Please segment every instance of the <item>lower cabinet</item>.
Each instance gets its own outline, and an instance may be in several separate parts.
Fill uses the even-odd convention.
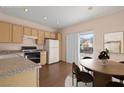
[[[40,56],[40,61],[41,65],[45,65],[47,62],[47,52],[45,51],[41,51]]]
[[[2,78],[0,78],[0,87],[39,87],[39,69],[37,68],[38,69],[33,69],[26,71],[27,70],[14,74],[13,74],[9,76]]]

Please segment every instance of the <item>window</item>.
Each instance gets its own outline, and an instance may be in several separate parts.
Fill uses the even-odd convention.
[[[92,33],[86,33],[88,34],[84,33],[80,33],[80,59],[82,59],[87,56],[89,57],[93,57],[93,44],[94,34]]]

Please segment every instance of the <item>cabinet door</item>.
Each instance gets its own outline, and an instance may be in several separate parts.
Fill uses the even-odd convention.
[[[36,29],[32,29],[32,36],[38,37],[38,31]]]
[[[12,25],[8,23],[2,22],[0,22],[0,42],[11,42],[12,38]]]
[[[59,40],[59,60],[62,60],[62,42],[63,41]]]
[[[17,25],[13,25],[12,34],[12,42],[17,43],[22,43],[23,35],[23,30],[22,26]]]
[[[42,31],[38,31],[38,39],[37,44],[39,44],[43,45],[44,43],[44,32]]]
[[[45,32],[45,38],[50,38],[50,32]]]
[[[62,34],[61,33],[57,33],[56,35],[56,39],[59,40],[59,60],[62,60]]]
[[[31,36],[31,28],[25,27],[24,28],[24,35],[28,35]]]
[[[58,40],[62,40],[62,34],[61,33],[57,33],[56,37],[57,37]]]
[[[45,65],[46,63],[46,51],[41,51],[40,56],[40,61],[41,65]]]
[[[56,37],[56,33],[55,32],[51,32],[50,38],[51,37],[53,39],[57,38]]]

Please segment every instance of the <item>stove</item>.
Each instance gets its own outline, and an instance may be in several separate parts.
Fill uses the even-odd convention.
[[[31,61],[36,63],[40,63],[40,51],[42,50],[36,48],[38,47],[35,46],[22,46],[21,49],[24,54],[24,57],[27,59],[31,60]]]

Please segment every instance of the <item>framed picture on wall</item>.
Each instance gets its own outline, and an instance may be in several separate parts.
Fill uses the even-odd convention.
[[[122,32],[113,32],[111,33],[105,33],[104,36],[104,49],[108,49],[110,53],[124,53],[124,34],[123,36],[124,33]]]

